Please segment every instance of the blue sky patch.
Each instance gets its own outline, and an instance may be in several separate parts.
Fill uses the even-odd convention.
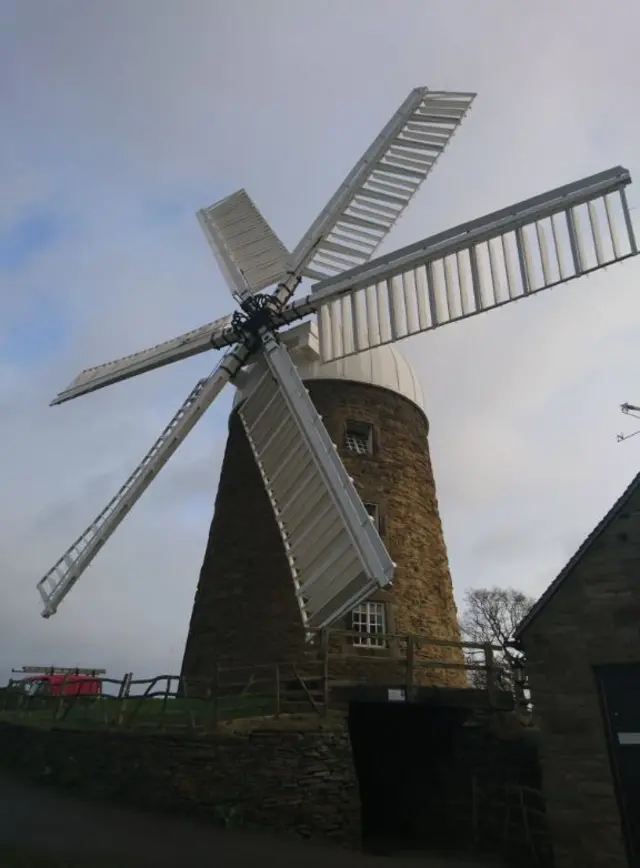
[[[52,297],[46,294],[38,294],[28,312],[17,320],[8,336],[0,342],[0,359],[26,367],[37,366],[56,355],[68,340],[73,329],[73,324],[66,306],[54,301]]]
[[[62,227],[60,219],[52,214],[39,213],[27,216],[15,223],[5,231],[0,233],[0,268],[8,270],[17,270],[24,266],[31,257],[38,254],[58,241],[62,233]]]

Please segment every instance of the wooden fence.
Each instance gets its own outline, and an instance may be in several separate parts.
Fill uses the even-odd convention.
[[[160,731],[189,730],[202,732],[215,731],[223,721],[259,716],[276,716],[293,712],[313,712],[321,717],[340,704],[335,687],[352,684],[385,683],[405,690],[408,696],[421,679],[419,673],[427,669],[483,673],[489,704],[496,700],[504,668],[496,663],[497,645],[448,641],[417,635],[384,634],[331,630],[318,633],[305,655],[296,661],[242,665],[223,660],[213,662],[210,677],[202,678],[162,675],[151,678],[136,678],[129,672],[121,679],[101,677],[101,692],[95,695],[71,694],[65,692],[66,676],[57,695],[47,695],[42,691],[24,692],[25,682],[12,680],[0,700],[0,716],[43,725],[62,725],[113,728],[141,728]],[[443,648],[457,649],[450,656],[462,658],[464,662],[442,660]],[[425,649],[439,649],[438,659],[425,658]],[[354,664],[352,674],[345,677],[344,663]]]

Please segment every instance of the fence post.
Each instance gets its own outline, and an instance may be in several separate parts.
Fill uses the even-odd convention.
[[[487,680],[487,689],[490,705],[494,705],[496,697],[495,671],[493,649],[491,643],[488,642],[483,645]]]
[[[164,695],[162,702],[162,708],[160,718],[159,727],[160,731],[165,731],[165,719],[169,695],[171,690],[172,678],[171,676],[166,676],[166,685]]]
[[[411,698],[413,687],[414,674],[415,656],[415,650],[414,635],[407,635],[406,677],[406,685],[407,701]]]
[[[28,693],[24,695],[20,705],[20,716],[22,720],[28,717],[28,715],[32,697],[31,694]]]
[[[520,711],[526,711],[528,704],[525,691],[525,687],[527,678],[524,659],[521,657],[511,657],[510,662],[513,690],[516,702],[516,708]]]
[[[116,727],[122,723],[123,707],[124,704],[123,699],[125,693],[125,689],[128,679],[128,673],[125,673],[118,688],[118,693],[116,698],[115,713],[112,720],[109,720],[107,708],[109,706],[105,705],[104,707],[105,715],[104,713],[105,724],[113,723]]]
[[[57,721],[61,716],[61,712],[64,705],[65,691],[68,682],[69,674],[70,673],[66,673],[63,678],[62,682],[60,686],[60,691],[57,702],[54,701],[54,705],[53,722]]]

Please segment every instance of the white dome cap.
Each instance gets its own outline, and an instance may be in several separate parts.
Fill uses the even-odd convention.
[[[416,374],[411,366],[393,345],[386,345],[351,356],[326,363],[322,363],[319,358],[317,324],[312,320],[281,333],[280,337],[289,349],[302,381],[317,380],[339,380],[364,383],[386,389],[401,395],[409,400],[425,412],[423,393]],[[248,381],[250,377],[240,375],[235,379],[238,389],[234,405],[244,398],[243,387]]]

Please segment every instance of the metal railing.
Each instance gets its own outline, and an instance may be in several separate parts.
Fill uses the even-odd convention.
[[[542,791],[525,785],[505,782],[489,790],[480,784],[477,777],[473,775],[471,799],[472,851],[479,852],[490,850],[497,851],[513,860],[517,859],[518,865],[540,868],[550,868],[553,864],[547,818],[545,797]]]

